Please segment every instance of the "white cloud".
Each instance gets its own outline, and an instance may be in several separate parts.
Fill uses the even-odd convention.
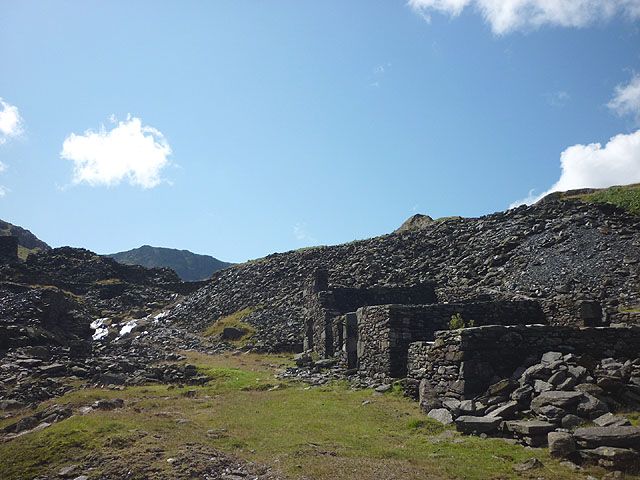
[[[526,203],[533,203],[552,192],[583,188],[599,188],[640,182],[640,129],[630,134],[620,134],[612,137],[604,147],[599,142],[586,145],[578,144],[565,149],[561,155],[561,174],[559,180],[548,190],[538,195],[530,192],[528,197],[510,205],[510,208]]]
[[[559,108],[564,106],[568,103],[570,99],[570,95],[565,91],[559,91],[546,94],[544,96],[549,104],[553,107],[557,107]]]
[[[126,121],[120,121],[109,131],[102,125],[99,131],[87,130],[83,135],[71,134],[64,140],[60,157],[74,162],[73,184],[85,183],[92,186],[108,186],[117,185],[126,180],[132,185],[144,188],[153,188],[161,182],[160,171],[169,164],[168,156],[172,153],[171,147],[161,132],[151,126],[144,126],[139,118],[128,116]],[[111,121],[115,124],[117,120],[112,116]]]
[[[0,144],[4,143],[11,138],[20,135],[23,131],[23,122],[17,107],[6,102],[0,97]]]
[[[627,85],[618,85],[615,89],[614,98],[608,103],[608,107],[620,115],[630,114],[633,115],[640,121],[640,75],[635,74]]]
[[[385,64],[380,64],[376,66],[372,69],[372,74],[370,78],[369,86],[377,88],[381,86],[381,81],[385,74],[391,66],[391,63],[387,63]]]
[[[302,242],[312,243],[317,242],[315,238],[308,233],[306,223],[299,223],[294,224],[293,231],[294,237],[298,240]]]
[[[618,14],[633,19],[640,17],[640,0],[409,0],[408,5],[429,21],[431,12],[437,12],[455,17],[459,15],[468,7],[479,12],[490,25],[495,34],[503,34],[518,30],[531,30],[545,25],[567,27],[583,27],[600,21],[607,20]]]

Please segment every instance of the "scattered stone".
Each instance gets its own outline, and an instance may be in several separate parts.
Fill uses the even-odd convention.
[[[511,401],[489,412],[486,416],[491,417],[499,417],[505,420],[509,420],[513,419],[517,416],[518,410],[518,403],[515,401]]]
[[[636,448],[640,447],[640,428],[628,426],[612,426],[608,427],[585,427],[577,429],[574,433],[574,437],[579,444],[587,448],[595,448],[603,446],[626,448]]]
[[[590,419],[594,419],[603,415],[609,412],[608,406],[602,401],[596,397],[588,393],[584,393],[577,406],[577,414],[582,417]]]
[[[450,412],[445,408],[438,409],[433,409],[429,412],[427,416],[443,424],[448,425],[453,423],[453,418]]]
[[[244,337],[248,333],[245,329],[233,327],[225,327],[222,332],[220,336],[222,340],[234,341],[239,340]]]
[[[565,458],[572,454],[576,451],[576,445],[573,437],[571,434],[563,432],[550,432],[547,437],[549,449],[549,452],[552,456],[560,458]]]
[[[549,391],[547,391],[542,393],[537,397],[532,400],[531,405],[532,410],[536,411],[536,412],[545,406],[551,406],[563,409],[569,408],[577,404],[583,396],[583,394],[579,392]]]
[[[375,388],[374,391],[378,393],[384,393],[389,391],[392,389],[392,385],[388,384],[384,384]]]
[[[455,419],[456,429],[463,433],[474,433],[478,434],[483,433],[491,433],[496,431],[502,421],[502,419],[498,417],[461,416]]]
[[[590,449],[580,450],[580,455],[586,460],[595,462],[599,465],[606,468],[617,468],[630,469],[637,468],[640,457],[637,451],[629,449],[614,447],[599,447],[594,449]]]
[[[565,429],[572,430],[584,424],[585,420],[582,418],[572,414],[567,414],[562,418],[561,423],[561,427]]]
[[[513,469],[517,472],[524,472],[544,467],[544,465],[541,461],[534,457],[522,463],[514,465]]]
[[[69,466],[64,467],[58,472],[58,476],[62,478],[69,478],[74,477],[77,470],[78,470],[78,466],[76,465],[71,465]]]
[[[510,431],[525,436],[537,436],[546,435],[555,429],[555,425],[548,422],[537,420],[522,420],[518,421],[512,421],[506,422],[506,428]]]
[[[598,426],[604,427],[613,426],[630,426],[631,424],[627,418],[615,415],[611,413],[607,413],[603,415],[594,419],[593,422]]]
[[[115,399],[104,399],[96,401],[92,406],[92,408],[100,410],[111,410],[124,407],[124,400],[117,398]]]

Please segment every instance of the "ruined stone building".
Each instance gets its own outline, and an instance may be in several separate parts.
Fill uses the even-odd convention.
[[[306,318],[305,349],[314,351],[320,358],[337,358],[341,365],[365,377],[384,379],[408,377],[409,383],[429,382],[434,393],[468,399],[501,378],[507,377],[528,358],[553,350],[566,353],[589,354],[598,359],[640,350],[640,328],[618,328],[604,325],[599,305],[594,302],[578,302],[574,307],[577,325],[573,327],[549,325],[539,302],[527,299],[519,300],[493,299],[487,296],[450,303],[439,303],[433,283],[397,287],[349,288],[329,285],[327,271],[319,270],[309,279],[304,288]],[[469,328],[450,330],[450,322],[453,315],[462,319]]]

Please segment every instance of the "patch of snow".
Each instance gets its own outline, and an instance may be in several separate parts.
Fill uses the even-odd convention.
[[[106,320],[108,320],[108,318],[106,317],[104,318],[99,318],[95,320],[90,324],[90,328],[95,330],[103,326]]]
[[[100,318],[93,321],[90,325],[91,329],[95,330],[92,336],[92,340],[96,341],[100,340],[108,336],[108,327],[104,324],[109,318]]]
[[[167,316],[169,312],[167,311],[163,311],[153,316],[153,322],[155,323],[159,323],[160,320]]]
[[[119,336],[121,336],[125,335],[129,333],[136,327],[138,320],[139,319],[135,319],[129,321],[120,329]]]

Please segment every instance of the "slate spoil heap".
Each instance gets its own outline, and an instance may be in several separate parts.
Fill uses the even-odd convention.
[[[550,324],[576,325],[581,321],[577,306],[582,301],[595,301],[601,305],[606,322],[640,323],[640,218],[610,205],[593,205],[570,201],[557,201],[522,207],[477,218],[456,218],[424,223],[419,228],[335,246],[313,248],[273,255],[216,272],[206,286],[188,297],[171,311],[170,320],[191,328],[204,329],[217,319],[245,308],[261,306],[261,311],[245,319],[257,329],[252,341],[262,350],[276,350],[282,346],[302,344],[304,326],[300,320],[304,316],[301,285],[318,269],[326,269],[333,284],[345,287],[364,288],[391,285],[412,285],[428,281],[435,283],[440,302],[455,302],[484,295],[501,296],[506,299],[531,298],[539,300]]]
[[[265,352],[306,350],[296,358],[299,367],[282,372],[283,378],[297,378],[318,385],[347,376],[356,386],[373,387],[381,395],[400,379],[409,395],[417,396],[426,414],[465,433],[504,436],[530,446],[548,445],[552,454],[578,463],[593,462],[616,470],[639,468],[640,430],[615,412],[640,410],[640,218],[615,207],[567,201],[550,201],[477,218],[414,219],[392,234],[341,245],[276,254],[217,272],[206,285],[183,282],[171,270],[122,265],[86,250],[64,247],[30,254],[26,261],[19,259],[15,240],[4,240],[0,264],[0,408],[6,418],[23,407],[63,394],[78,384],[110,387],[160,382],[198,384],[207,381],[178,353],[181,349],[213,353],[232,348]],[[252,330],[246,342],[203,337],[202,333],[224,317],[244,313],[241,321]],[[5,426],[5,440],[79,413],[57,408]],[[321,270],[332,283],[311,293],[304,284]],[[113,479],[129,468],[113,459],[103,459],[114,466]],[[453,316],[468,327],[474,319],[474,328],[448,329]],[[234,460],[219,454],[220,465],[234,465]],[[222,324],[228,334],[246,327]]]
[[[160,381],[191,383],[203,382],[192,370],[176,371],[174,364],[156,364],[181,359],[175,353],[177,349],[201,347],[203,341],[198,335],[180,332],[160,322],[148,334],[142,335],[145,326],[151,328],[161,311],[189,292],[190,285],[180,281],[173,271],[121,265],[111,259],[102,257],[85,250],[65,247],[30,255],[26,262],[12,261],[0,266],[0,400],[11,401],[23,405],[62,395],[71,389],[69,378],[81,379],[96,385],[118,385]],[[92,338],[95,332],[90,326],[98,318],[112,326],[108,338],[96,343]],[[131,332],[121,335],[117,334],[129,323]],[[0,411],[11,405],[1,403]]]

